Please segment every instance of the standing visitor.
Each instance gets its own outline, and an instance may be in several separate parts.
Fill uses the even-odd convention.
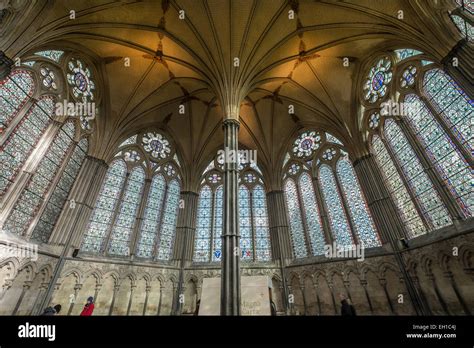
[[[94,308],[93,298],[91,295],[87,300],[87,302],[84,307],[83,311],[81,312],[80,316],[91,316],[93,312]]]

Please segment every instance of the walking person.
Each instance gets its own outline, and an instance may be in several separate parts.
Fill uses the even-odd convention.
[[[351,300],[341,293],[340,295],[341,301],[341,316],[355,316],[357,315],[354,307],[351,303]]]
[[[80,316],[91,316],[94,310],[94,304],[93,300],[94,300],[92,296],[90,296],[89,298],[88,296],[87,302],[84,307],[84,308],[81,313]]]

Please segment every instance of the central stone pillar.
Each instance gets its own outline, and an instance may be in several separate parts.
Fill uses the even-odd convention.
[[[224,227],[222,235],[222,261],[221,284],[221,315],[240,315],[240,243],[238,212],[238,140],[239,121],[233,119],[227,119],[223,121],[224,137],[224,151],[230,156],[225,156],[224,165]]]

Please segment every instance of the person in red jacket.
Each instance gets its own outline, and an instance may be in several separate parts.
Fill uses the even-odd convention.
[[[80,316],[91,316],[93,312],[94,308],[93,298],[91,295],[87,300],[87,302],[84,307],[83,311],[81,312]]]

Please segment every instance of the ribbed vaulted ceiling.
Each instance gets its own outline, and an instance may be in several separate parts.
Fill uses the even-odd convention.
[[[225,0],[67,1],[33,1],[33,9],[8,39],[7,53],[13,55],[30,53],[37,48],[61,47],[74,49],[91,57],[104,78],[103,92],[104,112],[98,119],[94,154],[102,158],[110,155],[117,143],[143,127],[155,125],[166,129],[174,138],[191,177],[203,168],[223,141],[221,122],[223,118],[240,116],[241,125],[240,142],[249,148],[258,150],[259,163],[265,173],[277,173],[287,143],[299,128],[310,124],[331,131],[351,146],[357,137],[355,82],[360,71],[362,62],[375,51],[392,47],[408,46],[420,49],[439,60],[454,42],[442,29],[438,17],[443,3],[434,0],[429,5],[407,0],[290,1],[282,0]],[[177,113],[180,103],[187,107],[184,116]],[[295,115],[288,115],[288,104],[295,105]],[[342,57],[349,57],[350,67],[343,67]],[[76,20],[69,19],[70,10],[76,11]],[[401,20],[396,17],[402,10],[405,17]],[[294,19],[289,18],[289,10],[295,11]],[[130,58],[130,67],[125,66],[125,58]],[[180,19],[180,11],[184,11],[184,19]],[[239,67],[233,66],[238,57]]]

